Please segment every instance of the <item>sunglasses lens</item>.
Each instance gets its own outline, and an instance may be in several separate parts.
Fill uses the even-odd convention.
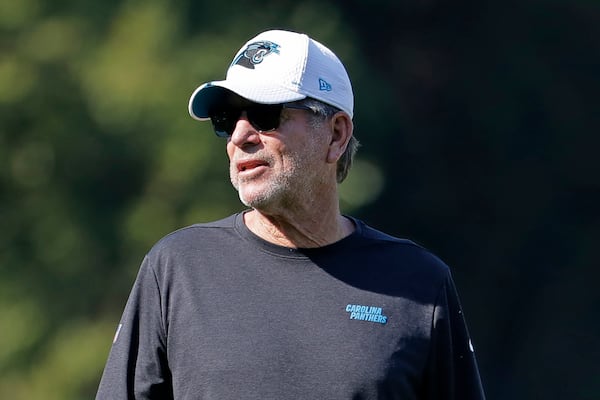
[[[276,130],[280,123],[280,117],[283,106],[279,104],[275,105],[261,105],[255,104],[242,109],[219,110],[212,113],[210,117],[214,129],[217,136],[226,138],[232,135],[236,125],[241,115],[244,109],[249,122],[256,130],[264,132]]]
[[[213,113],[210,117],[215,132],[217,136],[225,138],[231,136],[235,128],[235,126],[241,114],[241,110],[221,110]]]
[[[281,112],[283,107],[279,105],[257,105],[250,107],[246,110],[248,119],[254,128],[260,131],[271,131],[279,128]]]

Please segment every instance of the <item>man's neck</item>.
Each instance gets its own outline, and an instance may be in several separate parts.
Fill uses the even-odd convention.
[[[334,208],[326,212],[322,210],[310,213],[287,213],[283,215],[268,214],[255,209],[244,214],[244,222],[251,231],[266,241],[282,246],[293,248],[310,248],[321,247],[338,241],[352,233],[355,228],[351,220],[341,215],[338,208]]]

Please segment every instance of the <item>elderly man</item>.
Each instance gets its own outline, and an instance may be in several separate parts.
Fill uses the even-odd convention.
[[[276,30],[264,32],[247,42],[235,55],[225,80],[206,83],[194,92],[188,105],[192,118],[211,121],[217,135],[226,139],[231,181],[247,210],[216,222],[193,225],[170,234],[157,243],[145,257],[119,325],[96,399],[448,399],[467,400],[484,398],[475,358],[452,278],[446,265],[425,249],[409,241],[386,235],[339,211],[338,185],[346,176],[358,145],[353,136],[353,95],[350,81],[342,63],[327,47],[303,34]]]

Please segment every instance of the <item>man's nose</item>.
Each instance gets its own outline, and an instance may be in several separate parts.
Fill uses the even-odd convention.
[[[231,136],[230,141],[237,146],[241,147],[245,145],[250,143],[254,144],[260,141],[259,133],[257,129],[252,126],[248,119],[246,111],[244,110],[236,122],[234,130]]]

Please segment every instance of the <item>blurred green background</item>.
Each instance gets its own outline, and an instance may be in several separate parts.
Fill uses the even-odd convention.
[[[203,81],[222,77],[237,48],[258,32],[272,27],[304,31],[330,47],[344,60],[353,81],[356,97],[355,133],[363,145],[349,179],[342,186],[342,209],[396,236],[409,237],[434,251],[451,265],[476,346],[483,380],[489,399],[600,399],[599,267],[600,141],[600,2],[596,0],[448,1],[318,0],[290,1],[95,0],[0,0],[0,399],[92,399],[123,307],[143,254],[164,234],[188,224],[221,218],[242,208],[228,180],[224,143],[212,134],[209,125],[196,123],[186,113],[190,93]]]

